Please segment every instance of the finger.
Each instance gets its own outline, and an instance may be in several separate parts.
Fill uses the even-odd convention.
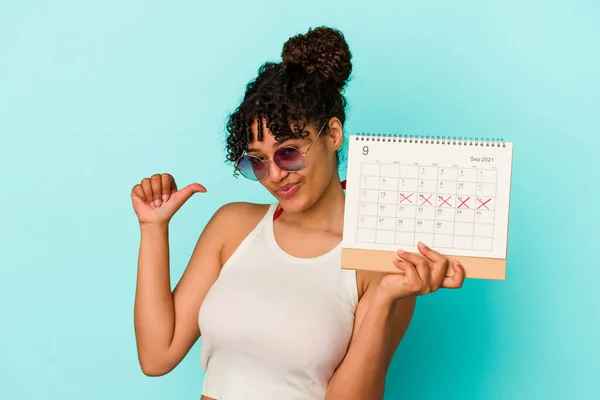
[[[444,256],[428,247],[423,242],[419,242],[417,246],[420,253],[424,255],[427,259],[433,262],[431,277],[431,289],[434,291],[440,288],[442,284],[446,274],[448,266],[448,259]]]
[[[191,193],[202,192],[207,192],[207,189],[202,185],[198,183],[194,183],[190,184],[183,189],[182,190],[190,190],[193,192]]]
[[[441,287],[446,276],[448,269],[448,258],[444,258],[437,262],[433,263],[433,269],[431,273],[432,278],[431,282],[432,288],[435,291]]]
[[[405,261],[397,262],[397,266],[404,271],[404,283],[409,290],[414,294],[416,293],[420,293],[424,285],[424,284],[417,270],[416,266],[411,263]]]
[[[143,190],[144,194],[144,199],[145,203],[149,205],[151,209],[155,208],[153,200],[152,189],[151,183],[149,178],[144,178],[141,182],[141,186]]]
[[[157,208],[158,207],[162,204],[162,182],[161,175],[157,174],[153,174],[151,178],[152,189],[153,193],[153,198],[154,204]]]
[[[409,265],[415,268],[415,266],[411,263],[407,261],[396,258],[393,261],[394,266],[398,268],[404,275],[406,266]]]
[[[200,192],[207,192],[206,188],[202,185],[197,183],[193,183],[186,186],[180,190],[180,192],[184,192],[184,194],[188,196],[188,198],[195,193]]]
[[[133,203],[142,203],[147,205],[147,203],[145,200],[145,195],[141,185],[137,183],[132,189],[131,195]]]
[[[418,263],[414,265],[416,265],[416,269],[421,279],[421,280],[424,284],[425,288],[432,290],[431,287],[431,283],[432,279],[431,274],[431,268],[429,264],[429,260],[428,260],[424,258]]]
[[[433,250],[422,242],[418,242],[417,247],[420,253],[422,254],[430,260],[434,262],[440,261],[441,260],[445,257],[439,253]]]
[[[169,199],[171,194],[171,191],[176,191],[176,188],[173,177],[169,174],[166,173],[161,175],[162,197],[162,201],[166,203]],[[175,186],[175,189],[173,189],[174,187]]]
[[[187,201],[194,193],[201,192],[205,192],[207,191],[205,187],[197,183],[192,183],[178,191],[176,193],[173,197],[180,206]]]
[[[409,253],[401,249],[398,249],[398,253],[397,253],[400,257],[402,259],[410,262],[416,266],[417,265],[422,262],[427,260],[423,255],[417,254]]]
[[[398,250],[398,254],[402,259],[410,262],[416,266],[416,270],[424,283],[429,287],[431,280],[431,268],[429,264],[429,260],[422,256],[418,254],[414,254],[408,253],[402,250]]]
[[[462,287],[465,279],[465,273],[464,269],[457,260],[453,260],[452,264],[452,268],[454,272],[453,276],[449,276],[444,278],[442,285],[441,287],[454,289]]]
[[[141,184],[136,184],[132,189],[131,194],[134,195],[139,198],[143,201],[145,202],[145,195],[143,190]]]

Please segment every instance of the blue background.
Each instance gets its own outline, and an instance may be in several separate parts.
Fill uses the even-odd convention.
[[[173,219],[171,232],[172,280],[176,283],[208,218],[223,203],[238,200],[268,202],[273,200],[259,185],[233,178],[223,148],[225,118],[240,100],[245,85],[265,60],[278,60],[286,38],[323,23],[343,30],[354,54],[354,75],[346,93],[349,101],[347,132],[358,131],[499,138],[515,142],[507,282],[469,281],[461,291],[442,291],[421,299],[411,327],[397,353],[388,376],[386,399],[594,399],[600,362],[598,289],[600,280],[599,249],[598,129],[600,121],[600,4],[596,1],[421,1],[337,2],[305,0],[301,2],[257,0],[252,2],[146,1],[64,1],[3,1],[0,7],[0,161],[2,194],[0,198],[0,399],[198,399],[203,377],[199,364],[199,342],[174,372],[158,379],[144,376],[137,365],[132,316],[139,231],[129,198],[131,186],[153,173],[171,172],[181,186],[198,180],[210,191],[192,198]]]

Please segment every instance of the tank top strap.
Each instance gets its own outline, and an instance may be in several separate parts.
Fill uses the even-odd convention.
[[[222,267],[221,272],[222,273],[229,269],[231,265],[235,263],[249,248],[259,235],[265,231],[272,229],[273,215],[278,205],[277,203],[272,203],[263,217],[259,221],[249,234],[245,237]]]

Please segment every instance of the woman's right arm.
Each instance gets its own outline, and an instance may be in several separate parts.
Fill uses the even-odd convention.
[[[134,311],[135,331],[139,361],[143,372],[147,375],[155,376],[167,374],[183,359],[200,335],[198,324],[198,315],[199,309],[208,291],[219,275],[220,267],[220,239],[216,227],[219,218],[216,214],[199,238],[188,265],[173,293],[171,289],[169,259],[168,225],[141,225],[141,240],[139,254],[137,282]]]
[[[137,281],[134,310],[134,323],[139,363],[144,374],[151,376],[164,375],[176,367],[188,352],[200,335],[198,324],[198,315],[199,309],[208,291],[217,278],[221,269],[220,254],[224,236],[222,227],[227,226],[228,215],[227,206],[222,207],[211,219],[200,236],[195,247],[187,267],[175,289],[171,292],[169,253],[169,221],[172,216],[194,193],[206,191],[201,185],[193,184],[177,191],[174,181],[169,183],[170,175],[164,174],[147,178],[133,188],[132,193],[133,204],[140,223],[141,239],[139,251]],[[164,193],[167,201],[157,201]],[[155,200],[160,203],[158,207],[151,203]]]

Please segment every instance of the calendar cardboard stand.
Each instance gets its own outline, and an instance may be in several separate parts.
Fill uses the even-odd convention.
[[[401,273],[399,269],[392,264],[392,260],[399,257],[395,251],[365,250],[342,248],[342,268],[353,270],[366,270],[390,273]],[[456,258],[465,271],[466,278],[472,278],[496,280],[506,280],[506,259],[495,259],[460,256],[447,256],[450,261]],[[455,271],[449,266],[446,276],[453,276]]]

